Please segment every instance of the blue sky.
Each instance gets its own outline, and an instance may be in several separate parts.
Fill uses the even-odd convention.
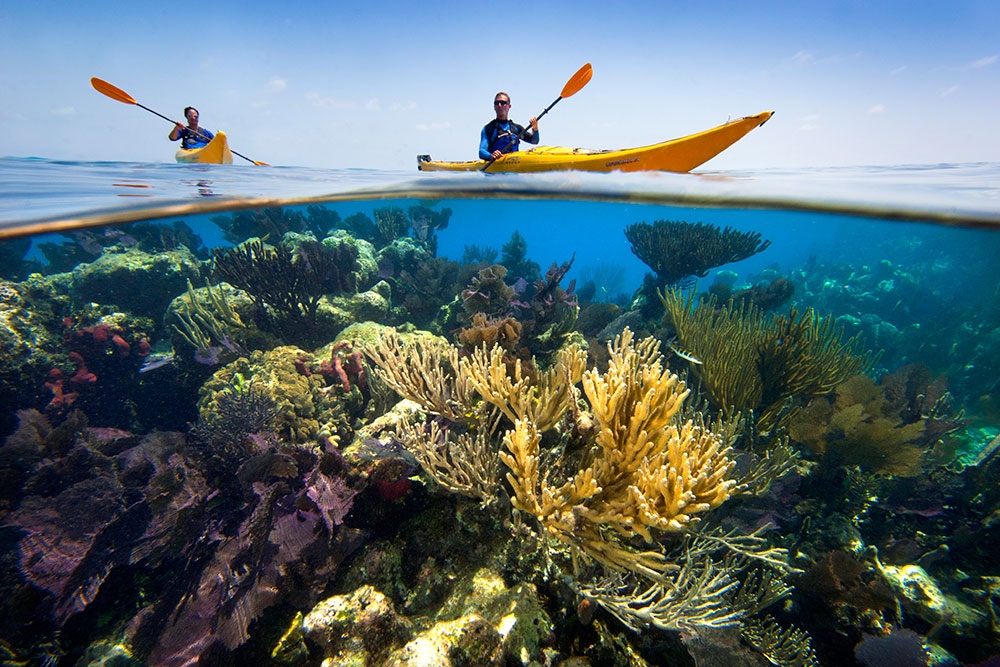
[[[587,87],[559,104],[542,120],[542,143],[610,149],[642,145],[703,130],[733,118],[771,109],[776,116],[701,170],[995,161],[1000,155],[1000,1],[747,2],[689,1],[480,3],[427,0],[419,2],[255,2],[37,2],[0,2],[0,123],[1,155],[76,160],[171,161],[175,147],[165,139],[171,125],[140,108],[112,101],[89,87],[93,75],[126,90],[140,103],[176,119],[188,103],[200,108],[203,127],[226,130],[233,148],[247,156],[276,165],[415,170],[415,155],[426,152],[440,159],[474,159],[481,126],[491,118],[493,93],[502,88],[513,96],[512,118],[523,122],[553,102],[572,73],[590,61],[595,75]]]

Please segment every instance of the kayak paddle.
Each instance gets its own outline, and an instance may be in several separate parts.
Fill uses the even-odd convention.
[[[123,103],[137,106],[152,113],[157,116],[172,123],[177,122],[139,103],[131,96],[128,93],[105,81],[96,77],[91,77],[91,85],[99,92],[115,100]],[[258,166],[270,166],[267,163],[256,161],[235,151],[230,148],[232,153]],[[204,138],[208,139],[206,135],[202,135]]]
[[[536,117],[536,120],[540,119],[546,114],[561,100],[569,97],[580,91],[591,80],[593,73],[592,64],[586,63],[568,80],[558,97]],[[497,159],[490,159],[482,169],[485,172]],[[515,138],[519,141],[523,138],[523,134],[528,129],[526,128]]]

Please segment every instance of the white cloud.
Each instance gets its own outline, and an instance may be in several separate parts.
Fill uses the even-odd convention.
[[[791,57],[791,61],[800,64],[806,64],[810,63],[814,61],[814,57],[811,53],[804,51],[800,50]]]
[[[310,92],[305,95],[305,100],[315,107],[338,109],[339,110],[350,110],[381,111],[381,105],[378,98],[373,98],[367,101],[347,100],[331,97],[323,96],[316,92]]]
[[[821,127],[819,123],[820,118],[820,114],[811,114],[801,118],[799,129],[801,131],[812,131]]]
[[[51,114],[57,116],[68,116],[75,115],[75,108],[72,106],[63,106],[51,110]]]
[[[876,104],[868,109],[868,113],[873,114],[879,114],[885,112],[885,106],[882,104]]]
[[[903,66],[898,67],[890,71],[890,75],[896,75],[901,73],[907,70],[908,66],[907,65],[903,65]]]
[[[404,103],[393,103],[389,108],[390,111],[407,111],[414,110],[418,107],[415,101],[409,101]]]
[[[860,51],[846,55],[836,54],[818,57],[813,53],[801,49],[788,59],[793,64],[801,66],[824,65],[844,63],[845,62],[859,60],[863,55]]]
[[[941,97],[946,97],[951,95],[960,89],[958,85],[954,85],[942,91],[940,94]]]
[[[986,67],[995,64],[1000,60],[1000,56],[996,55],[991,55],[962,65],[949,67],[936,67],[931,70],[932,72],[945,71],[961,71]]]
[[[422,123],[415,125],[415,128],[419,131],[433,131],[451,129],[451,123],[446,121],[447,122],[433,123],[428,124]]]
[[[287,80],[277,77],[272,77],[268,84],[268,88],[272,91],[278,92],[284,90],[287,86]]]

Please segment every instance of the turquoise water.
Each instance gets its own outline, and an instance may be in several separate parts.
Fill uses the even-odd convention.
[[[996,451],[1000,429],[1000,163],[692,174],[455,175],[275,167],[66,162],[5,158],[0,159],[0,288],[4,326],[0,348],[0,569],[5,597],[0,649],[8,664],[196,664],[318,664],[324,658],[393,665],[449,622],[476,617],[490,650],[466,636],[443,648],[473,661],[505,653],[507,664],[623,664],[628,649],[652,666],[685,655],[730,662],[739,648],[758,657],[781,653],[769,628],[795,629],[812,650],[784,664],[879,664],[871,653],[915,651],[916,660],[974,665],[1000,654],[995,616],[1000,600],[1000,497]],[[601,536],[632,554],[650,548],[676,563],[698,552],[693,572],[704,574],[710,560],[730,578],[711,594],[738,611],[725,621],[695,604],[654,615],[631,615],[602,579],[612,568],[580,544],[596,495],[571,508],[577,538],[540,513],[512,512],[506,469],[472,495],[419,459],[426,442],[385,426],[398,398],[380,379],[414,360],[402,357],[383,367],[359,351],[382,327],[431,332],[466,355],[490,327],[474,323],[477,312],[506,332],[507,369],[530,358],[542,369],[574,341],[589,352],[587,367],[607,372],[607,345],[626,329],[659,342],[665,365],[688,380],[691,405],[708,418],[753,408],[729,442],[737,483],[761,460],[794,450],[799,462],[767,488],[744,489],[684,529],[760,535],[782,559],[752,559],[789,586],[767,609],[739,607],[735,587],[750,588],[752,567],[725,560],[726,548],[697,552],[674,529],[644,534],[612,531],[605,516]],[[543,484],[563,482],[598,446],[578,416],[596,411],[580,384],[577,408],[544,433]],[[704,234],[660,257],[660,272],[701,252],[701,268],[667,281],[627,231],[659,222],[700,224]],[[295,621],[325,599],[354,610],[339,644]],[[656,295],[675,288],[717,315],[689,332]],[[729,298],[758,309],[762,330],[729,330],[718,316]],[[259,253],[239,257],[234,246],[253,237],[291,249],[283,275]],[[368,584],[384,599],[390,632],[375,633],[361,611]],[[720,234],[759,234],[758,252],[712,253]],[[747,371],[767,388],[752,399],[718,386]],[[482,430],[482,422],[428,411],[453,437]],[[795,348],[805,330],[788,325],[804,313],[815,315],[820,347]],[[503,417],[486,446],[494,460],[513,424]],[[188,280],[201,308],[214,312],[216,329],[190,315]],[[313,311],[303,286],[284,282],[296,270],[317,284]],[[341,253],[331,267],[309,241],[325,239]],[[797,383],[788,378],[819,376],[815,358],[836,380]],[[214,293],[229,301],[240,321],[224,319]],[[724,346],[712,334],[771,343]],[[522,617],[497,613],[515,598]],[[291,306],[282,306],[280,290],[298,290]],[[691,227],[665,225],[676,238]]]

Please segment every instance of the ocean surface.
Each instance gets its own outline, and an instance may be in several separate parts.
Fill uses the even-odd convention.
[[[1000,660],[1000,169],[1000,163],[654,174],[485,175],[0,158],[0,588],[0,661],[4,664],[403,664],[612,665],[624,664],[975,665]],[[570,383],[574,397],[551,421],[516,403],[521,394],[553,407],[562,399],[539,390],[568,349],[581,349],[601,382],[626,363],[629,335],[660,345],[639,364],[678,373],[691,391],[675,420],[690,420],[722,438],[719,449],[667,459],[661,474],[617,467],[603,443],[638,452],[639,442],[603,426],[592,379]],[[523,369],[528,383],[500,398],[480,387],[473,401],[449,384],[447,408],[421,398],[409,369],[436,365],[407,345],[393,349],[385,328],[431,336],[469,359],[479,344],[497,344],[501,370]],[[516,420],[540,431],[540,478],[518,462]],[[624,381],[632,407],[662,400],[638,371]],[[560,486],[589,465],[600,489]],[[702,479],[679,504],[667,499],[686,476]],[[448,382],[472,372],[435,356]],[[401,395],[422,406],[415,414],[395,405]],[[639,459],[656,460],[658,437]],[[640,419],[619,405],[618,422]]]

